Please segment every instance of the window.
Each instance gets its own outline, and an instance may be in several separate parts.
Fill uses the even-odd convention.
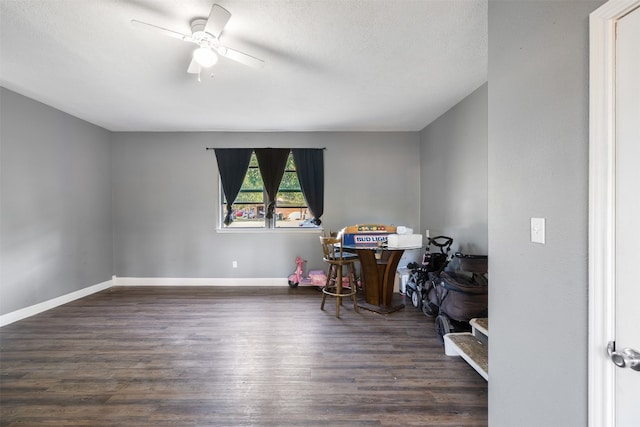
[[[248,168],[237,197],[232,207],[233,222],[225,226],[221,220],[221,228],[271,228],[270,220],[266,217],[268,198],[263,181],[255,151],[251,155]],[[313,217],[309,209],[301,187],[292,153],[289,153],[286,163],[284,174],[277,191],[276,204],[273,221],[273,228],[318,228],[312,221]],[[227,211],[227,202],[223,191],[220,191],[221,197],[221,218],[224,218]]]

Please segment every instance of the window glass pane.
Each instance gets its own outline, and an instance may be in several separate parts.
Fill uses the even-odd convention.
[[[264,204],[245,204],[235,203],[233,206],[234,220],[228,227],[234,228],[247,227],[259,227],[261,228],[265,226],[264,215]],[[226,203],[223,207],[223,212],[226,212]]]
[[[285,172],[282,181],[278,190],[277,199],[279,206],[288,206],[286,205],[302,206],[306,205],[304,198],[302,195],[301,188],[295,171],[291,172]]]
[[[246,174],[240,192],[251,191],[262,191],[264,186],[262,178],[259,169],[256,165],[255,167],[249,166]],[[255,159],[255,154],[251,157]]]
[[[295,171],[295,163],[292,154],[289,154],[286,166],[286,171]]]

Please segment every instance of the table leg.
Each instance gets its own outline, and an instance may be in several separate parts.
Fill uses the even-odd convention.
[[[381,305],[389,307],[392,306],[393,301],[393,292],[396,270],[403,253],[400,249],[396,251],[390,251],[390,255],[387,261],[382,282],[382,298]]]
[[[390,251],[389,257],[384,264],[378,264],[375,255],[375,251],[368,249],[356,250],[361,264],[361,278],[365,293],[365,300],[359,302],[359,307],[372,311],[384,314],[387,314],[404,308],[404,304],[400,301],[393,301],[393,291],[396,268],[404,251]]]
[[[361,269],[361,276],[366,302],[371,305],[379,305],[381,300],[380,295],[380,290],[378,284],[380,281],[377,263],[375,256],[375,252],[371,250],[356,250],[359,258]]]

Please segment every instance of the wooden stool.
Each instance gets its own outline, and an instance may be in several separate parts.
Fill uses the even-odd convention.
[[[357,291],[357,283],[355,277],[355,270],[354,265],[358,257],[350,256],[343,256],[341,238],[320,236],[323,253],[323,260],[329,264],[326,283],[322,290],[323,296],[321,307],[323,311],[327,295],[332,296],[336,298],[336,317],[339,317],[341,303],[343,297],[352,297],[355,312],[358,312],[357,299],[356,295]],[[349,283],[349,287],[342,287],[343,267],[347,267],[347,275]]]

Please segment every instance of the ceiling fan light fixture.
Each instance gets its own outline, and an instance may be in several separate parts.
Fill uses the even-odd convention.
[[[218,60],[217,56],[210,47],[201,46],[193,52],[193,57],[195,60],[201,67],[206,68],[210,67],[216,64]]]

